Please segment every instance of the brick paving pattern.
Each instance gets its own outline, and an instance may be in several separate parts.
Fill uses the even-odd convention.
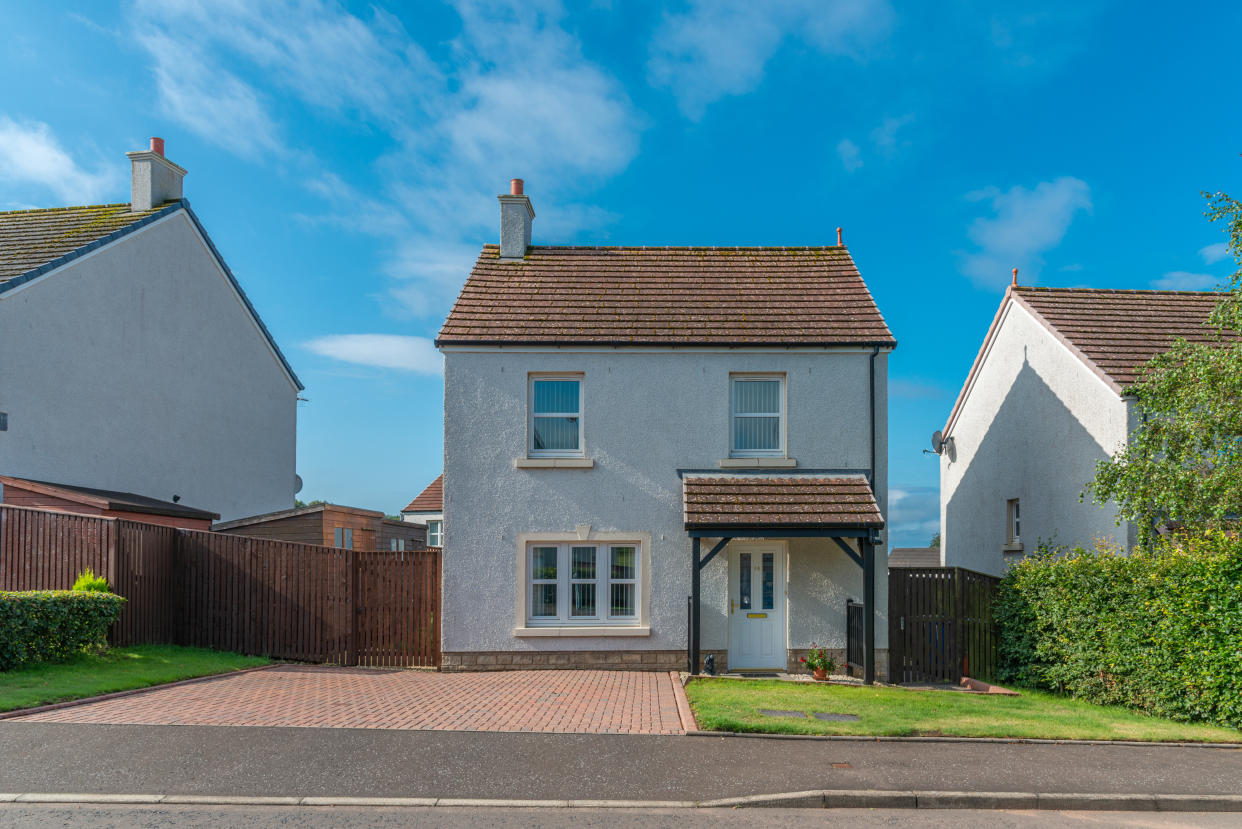
[[[122,724],[261,726],[578,733],[683,734],[673,676],[664,672],[567,670],[510,671],[482,673],[444,673],[308,666],[281,666],[224,677],[19,717],[14,721]]]

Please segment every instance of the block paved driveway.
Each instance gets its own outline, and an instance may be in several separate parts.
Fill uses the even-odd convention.
[[[247,672],[24,716],[16,721],[108,724],[258,726],[577,733],[684,734],[678,708],[679,682],[677,675],[663,672],[558,670],[456,673],[281,665],[269,669]]]

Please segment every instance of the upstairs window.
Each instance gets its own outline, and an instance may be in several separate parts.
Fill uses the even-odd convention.
[[[783,457],[785,453],[785,379],[783,375],[732,375],[731,380],[730,406],[731,457]]]
[[[443,533],[441,520],[429,520],[427,523],[427,546],[432,547],[443,547]]]
[[[1007,526],[1009,538],[1008,544],[1021,544],[1020,507],[1019,499],[1012,499],[1007,502]]]
[[[530,381],[529,453],[531,457],[579,457],[583,456],[582,379],[580,375],[532,375]]]

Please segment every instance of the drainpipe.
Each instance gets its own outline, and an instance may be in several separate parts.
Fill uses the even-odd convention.
[[[878,345],[873,347],[873,351],[870,358],[870,377],[869,390],[870,402],[870,481],[874,491],[875,483],[876,457],[876,404],[875,381],[875,362],[880,349]]]
[[[872,541],[871,534],[859,545],[863,557],[864,645],[864,685],[872,685],[875,681],[875,587],[876,546]],[[878,345],[873,347],[869,365],[870,429],[870,459],[869,478],[874,493],[876,485],[876,410],[875,363],[880,349]]]

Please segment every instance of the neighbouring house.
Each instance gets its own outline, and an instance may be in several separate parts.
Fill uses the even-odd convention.
[[[939,548],[930,547],[928,548],[895,548],[889,553],[887,565],[889,569],[941,567],[941,557]]]
[[[424,525],[387,518],[383,512],[333,504],[317,504],[309,506],[216,523],[212,528],[215,532],[364,551],[401,551],[426,547],[426,529]]]
[[[298,380],[182,193],[184,170],[164,157],[162,140],[152,139],[150,150],[131,153],[131,200],[127,203],[0,212],[0,466],[0,474],[43,481],[67,481],[79,486],[181,501],[229,518],[292,506],[296,489],[295,452]]]
[[[403,520],[422,524],[426,526],[427,545],[431,547],[442,547],[444,518],[443,505],[443,474],[433,481],[413,500],[401,512]]]
[[[798,659],[817,643],[845,656],[847,599],[866,602],[867,676],[885,674],[886,584],[874,576],[883,541],[887,480],[887,355],[897,344],[843,244],[818,247],[566,247],[530,245],[534,209],[516,179],[501,200],[501,244],[485,244],[435,343],[446,358],[442,665],[450,671],[523,666],[682,669],[711,653],[717,669],[799,669]]]
[[[194,508],[178,502],[160,500],[132,493],[111,491],[79,486],[30,480],[0,475],[0,484],[3,488],[3,503],[16,506],[129,520],[193,530],[209,530],[213,521],[221,517],[216,513]]]
[[[1136,528],[1127,522],[1118,523],[1115,505],[1097,506],[1081,494],[1094,476],[1096,463],[1111,456],[1127,439],[1137,419],[1134,401],[1123,390],[1139,378],[1142,367],[1179,337],[1203,341],[1209,332],[1204,326],[1220,295],[1212,292],[1066,289],[1019,286],[1015,283],[1007,291],[943,431],[941,454],[941,544],[943,564],[1001,575],[1010,561],[1030,553],[1041,543],[1092,546],[1097,540],[1130,546],[1136,541]]]

